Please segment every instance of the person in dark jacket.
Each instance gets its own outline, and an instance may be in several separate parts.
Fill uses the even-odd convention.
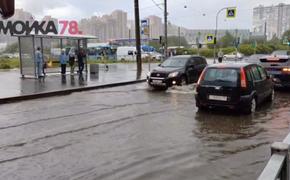
[[[83,49],[80,49],[77,54],[78,61],[79,73],[80,74],[82,74],[84,67],[84,59],[86,56],[86,55]]]
[[[74,73],[75,64],[75,60],[76,52],[73,50],[72,49],[69,53],[69,60],[70,70],[70,74],[73,75]]]

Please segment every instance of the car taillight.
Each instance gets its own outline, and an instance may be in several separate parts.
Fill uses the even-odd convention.
[[[201,74],[198,80],[197,85],[200,85],[201,81],[204,80],[205,72],[207,70],[204,69]]]
[[[241,82],[241,87],[243,88],[247,88],[246,77],[246,76],[244,68],[241,68],[241,72],[240,76]]]
[[[284,68],[283,67],[282,72],[286,73],[290,73],[290,68]]]

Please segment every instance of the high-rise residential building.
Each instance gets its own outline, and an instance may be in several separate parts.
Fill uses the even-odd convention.
[[[112,12],[111,17],[112,18],[116,21],[117,31],[116,37],[121,38],[126,38],[128,36],[127,19],[127,12],[125,12],[120,10],[116,10]]]
[[[116,10],[110,15],[105,15],[100,17],[94,16],[88,19],[82,19],[79,24],[80,28],[83,32],[84,34],[97,36],[100,42],[106,42],[112,39],[115,39],[128,38],[129,31],[127,25],[128,21],[127,20],[127,13],[120,10]]]
[[[275,5],[266,7],[261,5],[253,9],[253,33],[257,35],[263,35],[267,36],[267,39],[271,39],[275,36],[279,38],[282,38],[283,33],[288,30],[290,29],[290,5],[285,4],[281,3],[281,4],[274,6]]]
[[[128,39],[134,39],[135,37],[135,21],[133,20],[129,20],[127,21],[128,35]]]
[[[162,19],[160,17],[153,15],[147,18],[149,21],[150,37],[150,38],[155,39],[153,38],[158,38],[162,35],[164,34],[163,31],[163,26]]]

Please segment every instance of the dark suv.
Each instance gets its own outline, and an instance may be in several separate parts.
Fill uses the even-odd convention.
[[[272,78],[268,75],[264,68],[259,65],[255,64],[243,63],[238,63],[234,64],[224,64],[212,65],[206,68],[201,75],[199,80],[195,91],[196,105],[199,109],[205,109],[209,107],[226,107],[232,109],[240,109],[244,112],[248,114],[255,112],[257,105],[266,100],[271,101],[274,99],[274,94]]]
[[[184,55],[180,55],[182,56],[178,56],[170,57],[170,58],[166,60],[151,72],[147,74],[147,80],[149,85],[156,88],[160,88],[161,87],[166,88],[170,87],[174,85],[182,85],[195,82],[199,79],[198,78],[203,70],[207,65],[207,62],[205,58],[198,56]]]
[[[269,74],[273,76],[273,80],[275,84],[275,87],[290,87],[290,51],[284,50],[278,50],[280,51],[275,51],[269,56],[265,56],[260,58],[260,62],[259,64],[265,68]]]

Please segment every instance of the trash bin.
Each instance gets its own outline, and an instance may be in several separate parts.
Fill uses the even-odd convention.
[[[98,74],[99,72],[99,64],[90,64],[90,74]]]

